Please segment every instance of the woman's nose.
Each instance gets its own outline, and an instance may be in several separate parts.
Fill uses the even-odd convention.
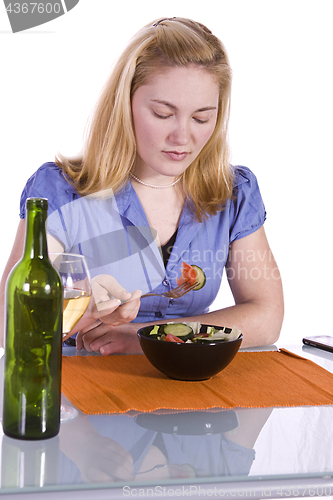
[[[177,121],[173,129],[169,135],[170,140],[174,143],[178,145],[185,145],[189,143],[190,137],[190,129],[189,124],[184,121]]]

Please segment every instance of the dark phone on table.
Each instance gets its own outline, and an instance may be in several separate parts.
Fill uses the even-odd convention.
[[[315,336],[307,337],[303,338],[303,343],[312,347],[316,347],[330,352],[333,352],[333,337],[331,336],[323,335],[321,336]]]

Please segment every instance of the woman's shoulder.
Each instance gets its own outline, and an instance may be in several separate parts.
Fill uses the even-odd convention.
[[[247,167],[243,166],[234,166],[234,184],[233,197],[229,205],[230,227],[230,241],[240,238],[252,233],[262,225],[266,218],[266,212],[264,203],[261,194],[256,175]]]
[[[249,183],[249,184],[253,183],[257,184],[257,179],[255,175],[250,168],[241,165],[237,165],[235,166],[231,166],[234,176],[234,180],[233,184],[235,188],[244,184]]]
[[[40,184],[44,184],[51,189],[54,182],[60,188],[67,189],[75,191],[73,187],[66,178],[62,170],[56,163],[52,162],[46,162],[40,166],[28,180],[27,185],[37,186]]]
[[[20,206],[20,217],[25,219],[25,202],[28,197],[40,197],[47,198],[49,203],[49,214],[63,205],[71,201],[78,196],[75,189],[66,178],[61,168],[57,166],[54,162],[47,162],[42,165],[38,169],[28,180],[22,192]]]

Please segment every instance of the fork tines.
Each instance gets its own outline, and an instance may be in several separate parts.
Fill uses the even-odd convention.
[[[191,286],[189,280],[185,281],[180,285],[176,288],[170,291],[180,291],[186,289]]]
[[[191,284],[189,283],[191,282],[187,281],[185,282],[177,288],[175,289],[170,292],[169,293],[175,296],[178,295],[179,299],[181,297],[190,291],[196,288],[199,284],[198,282],[193,283],[195,284]]]
[[[196,288],[199,284],[200,283],[196,282],[193,284],[187,283],[187,286],[184,288],[187,290]]]

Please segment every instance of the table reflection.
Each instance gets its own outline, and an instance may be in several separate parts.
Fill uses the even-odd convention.
[[[152,413],[148,414],[86,415],[79,413],[78,419],[62,424],[58,437],[50,440],[32,442],[15,440],[4,436],[2,446],[2,488],[22,488],[30,486],[40,487],[59,484],[99,483],[140,481],[151,479],[209,477],[239,475],[248,475],[255,456],[253,445],[262,427],[271,413],[271,409],[256,409],[225,410],[218,409],[210,411],[197,412]]]
[[[329,406],[274,408],[237,408],[232,410],[218,409],[206,411],[177,411],[167,410],[149,413],[133,413],[105,415],[85,415],[81,411],[75,420],[63,423],[56,438],[43,441],[20,441],[3,436],[1,452],[1,493],[32,488],[36,490],[49,489],[69,485],[83,488],[87,485],[114,485],[141,484],[146,481],[158,484],[164,480],[181,480],[199,481],[203,478],[218,479],[221,483],[224,478],[237,477],[237,481],[245,481],[249,478],[286,477],[291,475],[327,473],[333,472],[332,435],[333,406]]]

